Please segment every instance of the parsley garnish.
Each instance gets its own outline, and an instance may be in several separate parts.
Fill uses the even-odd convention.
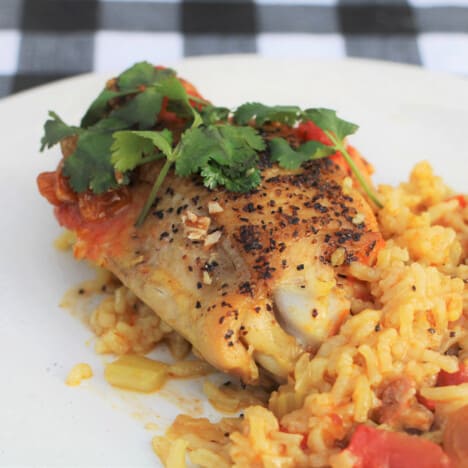
[[[77,136],[75,152],[63,161],[63,174],[68,177],[71,187],[78,193],[89,190],[98,194],[129,183],[132,171],[140,166],[159,159],[165,160],[136,224],[141,225],[146,217],[167,174],[172,167],[178,176],[199,175],[207,188],[214,189],[220,185],[233,192],[246,192],[256,188],[261,182],[258,153],[269,148],[271,160],[286,169],[297,169],[306,161],[326,157],[338,151],[342,154],[370,198],[380,207],[379,202],[347,152],[345,138],[357,130],[357,126],[338,117],[334,111],[327,109],[301,109],[296,106],[269,106],[259,103],[245,103],[232,112],[229,108],[213,106],[203,99],[189,95],[173,70],[155,68],[147,62],[140,62],[126,70],[98,95],[86,112],[79,127],[67,125],[57,114],[50,112],[41,142],[41,151],[58,143],[66,137]],[[331,146],[311,140],[294,149],[286,139],[276,137],[268,141],[258,131],[266,122],[277,122],[291,127],[310,120],[321,128],[331,142]],[[185,123],[185,129],[176,143],[170,129],[156,131],[159,115],[164,106]],[[197,110],[191,103],[196,103]]]

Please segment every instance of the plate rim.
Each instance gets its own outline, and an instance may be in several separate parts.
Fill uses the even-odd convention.
[[[225,62],[248,61],[271,63],[279,63],[288,64],[292,66],[297,64],[320,65],[350,66],[376,68],[385,68],[393,70],[398,73],[408,73],[434,79],[450,81],[457,85],[468,86],[468,77],[448,72],[429,69],[421,65],[390,61],[379,59],[373,59],[354,57],[330,58],[314,58],[308,59],[280,57],[267,57],[257,54],[219,54],[191,56],[168,62],[168,66],[176,69],[187,64],[209,62]],[[107,71],[94,71],[73,75],[19,91],[3,97],[0,100],[0,106],[5,103],[15,99],[39,92],[77,80],[96,78],[97,79],[107,79],[121,72],[121,70],[111,70]]]

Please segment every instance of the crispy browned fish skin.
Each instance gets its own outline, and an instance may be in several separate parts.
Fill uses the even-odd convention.
[[[372,211],[360,194],[352,188],[348,195],[343,194],[342,184],[346,174],[328,159],[308,163],[298,171],[286,171],[273,166],[264,170],[262,183],[256,191],[245,194],[206,189],[198,179],[180,178],[172,174],[167,177],[162,187],[157,205],[142,227],[136,229],[133,225],[152,185],[142,179],[154,180],[151,173],[158,171],[156,166],[131,187],[131,203],[110,220],[89,222],[81,218],[77,224],[78,209],[74,207],[74,222],[70,223],[70,204],[60,205],[56,211],[59,222],[77,232],[79,241],[75,249],[75,255],[94,260],[110,270],[138,296],[152,308],[171,326],[187,339],[205,359],[221,370],[240,376],[246,382],[255,382],[258,377],[257,362],[282,379],[291,371],[301,348],[295,338],[282,329],[275,316],[274,293],[287,277],[299,282],[301,275],[329,268],[331,254],[339,247],[344,248],[344,264],[357,260],[372,262],[381,239]],[[181,218],[188,210],[199,216],[209,216],[211,220],[210,231],[221,229],[221,239],[208,249],[202,241],[189,240]],[[344,317],[333,318],[332,328],[327,324],[320,338],[331,335]],[[217,201],[224,211],[214,214],[207,213],[209,201]],[[364,222],[358,225],[352,222],[357,213],[363,214]]]

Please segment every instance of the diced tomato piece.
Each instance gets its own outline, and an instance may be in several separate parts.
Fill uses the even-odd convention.
[[[314,123],[310,121],[303,123],[299,125],[297,129],[297,133],[299,140],[304,142],[309,141],[316,141],[329,146],[333,144],[326,135],[323,130]],[[329,157],[332,161],[343,169],[350,174],[350,169],[348,165],[342,155],[338,151]]]
[[[458,201],[461,208],[465,208],[468,204],[467,197],[464,195],[460,194],[449,198],[448,200],[456,200]]]
[[[298,126],[297,131],[298,138],[302,141],[317,141],[322,143],[326,145],[331,145],[332,143],[329,138],[325,135],[324,131],[314,123],[310,121],[302,123]]]
[[[297,131],[297,135],[300,141],[304,142],[309,141],[316,141],[326,145],[331,146],[332,144],[331,140],[328,137],[323,130],[314,123],[310,121],[299,124]],[[349,167],[346,162],[341,153],[337,152],[329,157],[339,166],[348,171]]]
[[[56,206],[61,203],[57,197],[56,191],[57,183],[56,172],[54,171],[52,172],[46,172],[40,173],[37,179],[37,183],[39,191],[51,204]]]
[[[449,373],[443,370],[440,371],[438,375],[436,386],[441,386],[458,385],[464,383],[468,383],[468,367],[461,363],[460,363],[458,372],[453,373]]]
[[[360,424],[353,435],[350,444],[346,450],[352,454],[356,460],[355,468],[448,468],[452,466],[452,463],[448,456],[438,445],[425,439],[420,438],[401,433],[381,430]]]
[[[458,385],[464,383],[468,383],[468,367],[461,363],[459,366],[459,370],[453,373],[449,373],[443,370],[439,372],[436,383],[436,386],[440,387],[441,386]],[[418,401],[432,411],[434,411],[436,406],[434,401],[427,399],[421,395],[417,396]]]
[[[197,97],[198,98],[204,99],[197,89],[193,84],[186,80],[182,78],[178,78],[189,96]]]
[[[351,158],[363,176],[369,179],[373,171],[372,167],[367,163],[359,152],[352,146],[348,144],[347,150]],[[347,162],[343,156],[340,152],[336,152],[329,157],[333,162],[339,166],[349,175],[353,174],[352,173],[351,169]]]
[[[347,145],[347,150],[351,158],[354,162],[364,177],[366,177],[370,182],[370,178],[374,171],[373,167],[369,164],[357,149],[351,145]]]
[[[339,166],[349,175],[351,174],[351,169],[346,161],[340,152],[335,153],[329,157],[333,162]]]
[[[168,100],[167,98],[164,98],[159,116],[159,119],[164,121],[167,124],[171,124],[183,126],[185,122],[174,113],[167,110]],[[189,96],[205,100],[202,95],[198,92],[197,88],[191,83],[183,78],[177,77],[180,82]],[[201,104],[191,100],[189,100],[191,106],[201,111],[202,106]],[[167,67],[161,66],[154,66],[158,70],[162,70]]]
[[[292,433],[297,435],[302,435],[302,439],[300,444],[300,448],[303,450],[305,450],[308,448],[307,443],[307,434],[296,433]],[[280,424],[279,429],[281,432],[290,433],[287,429],[287,428],[281,425]]]
[[[435,401],[428,399],[423,396],[419,394],[418,393],[417,398],[418,402],[423,405],[427,408],[432,411],[434,411],[436,407],[436,405]]]

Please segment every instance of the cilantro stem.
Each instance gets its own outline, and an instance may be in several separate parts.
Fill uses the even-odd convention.
[[[333,133],[329,131],[324,132],[333,143],[335,147],[343,156],[348,164],[367,195],[378,208],[383,208],[383,205],[378,198],[359,169],[346,149],[345,145],[337,140]]]
[[[136,227],[140,227],[144,222],[156,198],[158,192],[172,164],[171,160],[167,159],[164,164],[153,186],[149,196],[145,203],[144,207],[140,213],[135,225]]]
[[[138,166],[139,166],[161,159],[161,153],[158,153],[151,156],[144,157],[137,165]]]
[[[165,154],[167,159],[159,173],[148,198],[135,224],[136,227],[140,227],[144,222],[148,214],[160,188],[166,177],[171,166],[176,160],[180,153],[182,146],[182,142],[179,142],[171,154]],[[194,117],[191,128],[198,128],[202,123],[201,115],[192,107],[193,118]],[[140,163],[143,164],[158,159],[161,155],[157,154],[157,155],[147,157]]]
[[[210,102],[202,98],[197,97],[189,94],[187,97],[189,101],[191,101],[195,102],[199,104],[206,105],[210,105]]]

